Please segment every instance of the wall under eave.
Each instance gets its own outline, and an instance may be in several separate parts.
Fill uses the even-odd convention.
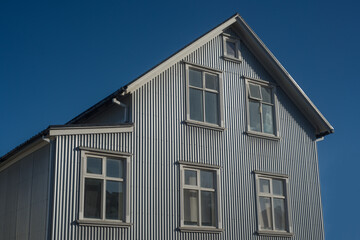
[[[47,145],[29,154],[7,168],[0,172],[0,239],[9,240],[15,239],[38,240],[46,239],[46,222],[48,211],[48,181],[50,153],[50,144]]]
[[[275,141],[247,136],[244,132],[246,128],[245,87],[243,76],[257,78],[272,82],[275,82],[245,46],[240,46],[243,60],[240,64],[222,60],[222,37],[218,36],[183,60],[223,70],[224,107],[224,118],[226,130],[222,132],[185,125],[185,68],[183,63],[177,63],[132,93],[132,117],[134,124],[134,133],[59,136],[56,140],[57,148],[55,171],[55,189],[53,227],[53,239],[135,239],[139,240],[154,239],[174,240],[187,239],[259,239],[264,240],[270,238],[257,236],[254,178],[252,171],[256,170],[289,175],[289,186],[290,214],[294,235],[291,239],[302,240],[324,240],[317,154],[314,129],[281,89],[277,87],[277,112],[279,119],[279,141]],[[79,185],[79,167],[80,153],[75,149],[79,146],[130,152],[134,154],[131,158],[132,170],[130,202],[130,217],[133,224],[130,228],[90,227],[79,226],[75,223],[78,213]],[[224,231],[220,233],[184,233],[177,230],[180,223],[179,210],[179,166],[175,163],[180,160],[221,166],[221,195]],[[275,240],[290,238],[270,237]]]

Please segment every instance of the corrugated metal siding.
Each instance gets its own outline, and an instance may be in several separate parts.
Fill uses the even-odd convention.
[[[222,70],[224,89],[224,117],[226,130],[223,132],[188,126],[182,123],[185,119],[185,93],[184,64],[177,63],[137,90],[132,94],[134,130],[133,137],[129,134],[95,135],[58,137],[56,158],[54,226],[53,231],[54,239],[225,239],[269,239],[256,235],[256,215],[253,170],[289,174],[289,185],[290,213],[294,234],[292,239],[315,240],[324,239],[318,173],[318,167],[314,129],[291,102],[281,89],[277,89],[280,142],[251,137],[244,134],[246,121],[244,82],[243,76],[275,82],[246,47],[242,44],[241,49],[243,60],[240,64],[222,60],[222,37],[215,38],[183,60]],[[131,220],[134,225],[127,229],[100,227],[80,227],[75,224],[77,209],[79,171],[78,167],[79,153],[72,149],[80,145],[105,149],[127,151],[133,152],[132,167]],[[179,226],[179,169],[175,162],[179,160],[217,165],[221,166],[222,207],[224,232],[219,234],[197,233],[183,233],[176,230]],[[284,239],[279,236],[271,239]]]

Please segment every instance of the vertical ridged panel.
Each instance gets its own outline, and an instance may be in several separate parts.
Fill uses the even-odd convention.
[[[275,141],[246,136],[245,84],[243,76],[275,82],[245,45],[240,45],[243,61],[239,63],[222,60],[222,39],[219,35],[206,44],[187,56],[184,60],[198,64],[218,69],[223,71],[224,111],[225,131],[217,131],[185,125],[185,69],[183,63],[176,63],[137,90],[132,95],[132,107],[134,130],[132,137],[128,134],[112,134],[57,137],[56,189],[54,227],[53,232],[55,239],[163,239],[167,240],[192,239],[268,239],[268,237],[260,237],[255,234],[257,228],[255,202],[255,191],[253,170],[289,174],[289,184],[290,216],[293,223],[294,239],[319,240],[324,239],[319,186],[318,167],[314,129],[279,87],[277,89],[277,112],[281,140]],[[80,227],[72,222],[76,219],[77,209],[79,171],[78,167],[79,153],[73,150],[78,146],[85,146],[104,149],[132,152],[131,207],[131,216],[132,226],[126,229],[99,227]],[[219,234],[199,233],[183,233],[178,231],[179,223],[179,173],[178,160],[217,165],[221,165],[221,191],[224,232]],[[271,237],[275,240],[284,239],[280,237]]]

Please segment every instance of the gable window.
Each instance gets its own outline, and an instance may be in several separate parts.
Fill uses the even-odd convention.
[[[221,231],[222,226],[219,205],[220,171],[217,167],[209,166],[196,166],[189,163],[182,162],[180,166],[181,204],[181,230],[185,230],[214,231],[214,232]]]
[[[246,79],[246,85],[247,107],[248,111],[247,118],[248,122],[247,127],[247,131],[251,133],[261,133],[272,136],[277,136],[277,132],[275,112],[275,97],[274,93],[275,89],[274,86],[267,82],[258,80],[254,80]]]
[[[79,219],[80,223],[84,222],[105,224],[109,223],[118,224],[129,222],[129,202],[128,198],[129,194],[129,156],[118,154],[101,153],[101,152],[82,151],[81,174],[80,188],[81,190]]]
[[[230,36],[226,34],[224,34],[223,37],[223,46],[224,56],[223,56],[226,60],[241,61],[240,42],[240,40],[236,38]]]
[[[257,210],[258,222],[258,233],[260,234],[264,233],[275,234],[288,234],[291,232],[290,219],[289,221],[288,192],[287,190],[288,180],[287,176],[283,175],[277,175],[257,172],[255,173],[256,185]]]
[[[188,64],[186,65],[187,79],[187,118],[188,122],[204,124],[210,126],[222,126],[223,122],[222,120],[221,97],[221,78],[219,72],[214,71],[196,66],[191,66]]]

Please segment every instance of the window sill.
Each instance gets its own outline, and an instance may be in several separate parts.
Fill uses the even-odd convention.
[[[260,236],[265,236],[282,237],[290,237],[294,236],[294,234],[289,232],[277,231],[270,231],[262,230],[258,230],[257,233]]]
[[[275,141],[279,141],[280,139],[280,137],[270,134],[263,133],[261,132],[257,132],[248,130],[248,131],[245,132],[248,136],[262,138]]]
[[[223,55],[225,56],[222,56],[223,59],[229,61],[236,62],[237,63],[241,63],[242,61],[242,59],[240,58],[235,58],[227,56]]]
[[[184,232],[190,232],[207,233],[220,233],[224,231],[224,229],[221,229],[213,227],[197,227],[199,226],[193,227],[188,226],[184,227],[178,227],[179,231]]]
[[[81,219],[83,220],[77,220],[78,225],[83,226],[104,226],[113,227],[124,228],[132,226],[132,223],[128,223],[119,221],[103,220]]]
[[[192,120],[186,120],[183,122],[189,126],[199,127],[213,130],[220,131],[224,131],[225,129],[225,128],[218,125],[206,123],[204,122],[200,122]]]

